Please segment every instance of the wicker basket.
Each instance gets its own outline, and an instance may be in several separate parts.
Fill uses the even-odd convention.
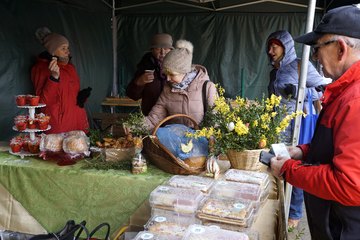
[[[175,157],[165,146],[161,144],[159,140],[156,136],[156,133],[160,126],[161,126],[166,122],[173,118],[182,117],[190,119],[194,125],[197,130],[198,126],[195,120],[189,116],[184,114],[176,114],[167,117],[158,124],[153,131],[152,136],[144,139],[143,144],[144,144],[143,151],[146,158],[152,163],[162,170],[169,173],[174,174],[187,175],[194,174],[198,174],[202,172],[205,168],[206,156],[194,157],[187,159],[183,161]]]
[[[261,151],[265,149],[246,150],[240,151],[241,152],[237,151],[231,149],[229,150],[228,150],[226,154],[230,162],[232,168],[246,170],[258,171],[262,169],[262,164],[259,160],[259,156]]]

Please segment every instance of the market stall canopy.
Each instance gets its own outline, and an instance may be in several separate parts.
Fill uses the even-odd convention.
[[[148,13],[161,12],[240,12],[269,12],[273,13],[280,12],[288,13],[295,12],[306,12],[307,10],[309,1],[305,0],[229,0],[154,0],[150,1],[142,0],[115,0],[115,10],[124,13]],[[350,4],[356,2],[347,0],[339,1],[318,0],[316,3],[316,10],[321,11],[325,9],[329,9],[344,5]],[[112,6],[112,0],[103,0],[107,5]]]
[[[149,50],[149,40],[156,32],[170,32],[174,39],[186,38],[194,44],[194,62],[206,66],[213,81],[226,87],[227,94],[231,97],[241,95],[249,98],[260,97],[266,90],[269,69],[264,40],[273,30],[286,29],[295,35],[303,34],[305,30],[306,14],[308,1],[292,0],[283,1],[267,0],[252,1],[248,0],[146,0],[67,0],[2,0],[0,4],[0,81],[1,85],[0,110],[0,124],[2,128],[0,141],[6,141],[18,133],[12,130],[14,116],[24,113],[16,107],[14,95],[33,93],[30,77],[30,70],[38,54],[44,50],[33,34],[38,27],[47,26],[53,31],[61,33],[69,39],[73,62],[77,69],[81,79],[81,88],[92,87],[93,91],[85,106],[91,120],[93,113],[108,110],[101,107],[101,102],[111,93],[114,80],[118,83],[118,94],[124,96],[124,89],[132,77],[137,63],[145,51]],[[318,0],[317,5],[317,14],[315,22],[319,20],[324,10],[357,1],[330,1]],[[114,56],[118,56],[117,71],[118,77],[114,79],[113,52],[113,38],[118,46]],[[112,19],[116,20],[118,27],[112,28]],[[114,8],[117,18],[111,17]],[[301,45],[297,45],[297,50],[301,52]]]

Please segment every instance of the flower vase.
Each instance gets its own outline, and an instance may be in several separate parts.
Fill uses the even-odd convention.
[[[229,149],[226,154],[230,162],[231,166],[231,168],[238,169],[256,171],[260,171],[262,167],[262,165],[259,161],[260,152],[265,149],[260,149],[248,150],[238,151],[231,149]]]

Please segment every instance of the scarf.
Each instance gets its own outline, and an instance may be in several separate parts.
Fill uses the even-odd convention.
[[[192,71],[186,74],[184,78],[180,83],[172,84],[171,85],[173,89],[178,89],[182,90],[186,89],[195,78],[197,74],[197,71],[195,70]]]

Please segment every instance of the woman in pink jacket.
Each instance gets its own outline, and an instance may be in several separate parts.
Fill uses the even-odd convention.
[[[167,83],[164,87],[162,92],[159,98],[146,118],[146,123],[149,129],[153,129],[158,123],[166,117],[175,114],[185,114],[190,116],[196,120],[197,124],[200,124],[203,119],[206,106],[213,106],[215,98],[217,94],[215,84],[209,81],[209,77],[206,68],[200,65],[192,65],[193,50],[193,46],[191,42],[184,40],[179,40],[176,44],[175,49],[169,52],[164,58],[162,68],[167,77]],[[193,128],[193,124],[187,119],[178,119],[174,118],[171,123],[181,123]],[[206,84],[205,87],[205,94],[203,94],[203,85]],[[203,96],[205,96],[205,103],[203,100]]]
[[[56,33],[52,33],[46,28],[41,28],[37,30],[36,35],[46,50],[40,54],[35,65],[31,69],[31,77],[34,87],[36,95],[40,96],[40,102],[45,103],[46,107],[41,110],[52,118],[50,120],[51,129],[46,133],[58,133],[76,130],[81,130],[88,132],[89,125],[86,113],[84,109],[84,103],[90,94],[91,87],[80,91],[80,80],[73,64],[69,62],[70,60],[69,41],[63,36]]]

